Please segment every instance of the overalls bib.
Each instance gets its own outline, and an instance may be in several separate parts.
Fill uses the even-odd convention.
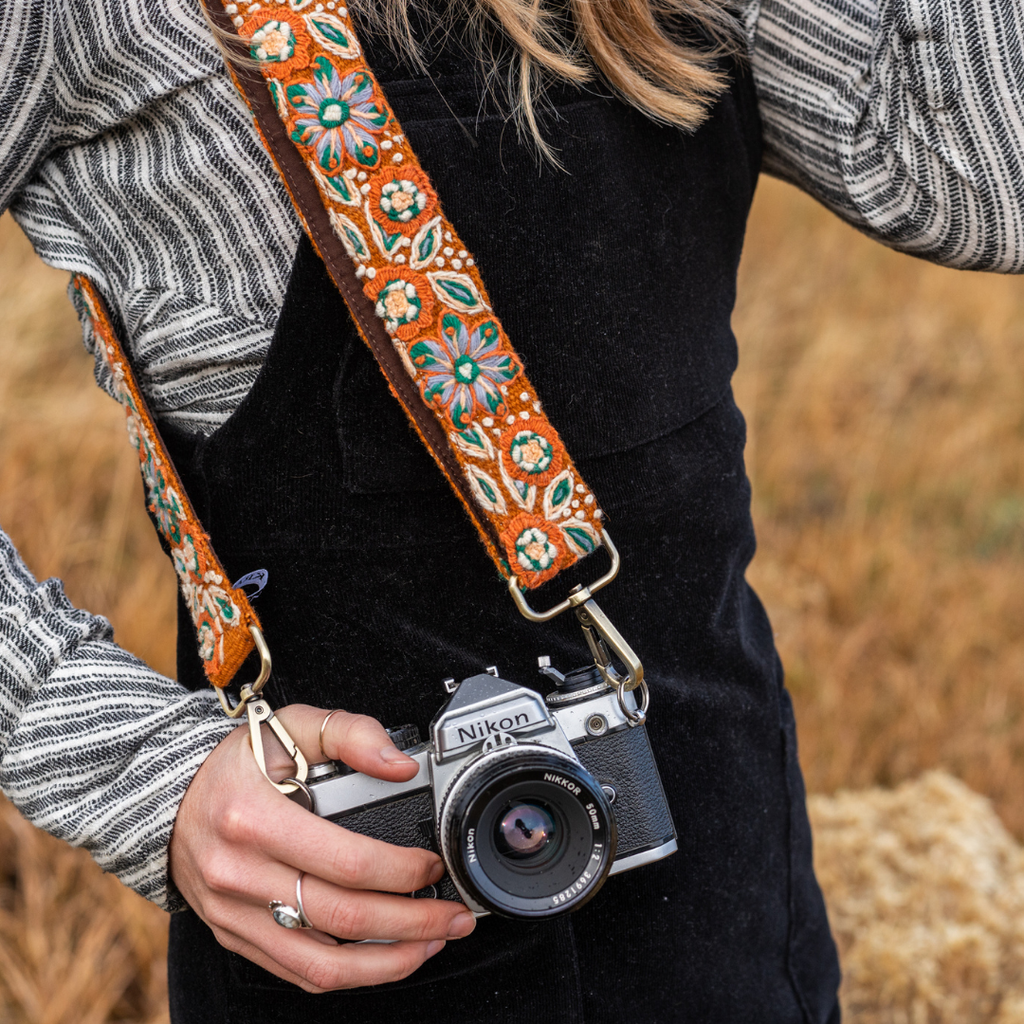
[[[453,51],[434,61],[430,80],[408,69],[382,47],[368,47],[368,59],[454,223],[481,267],[494,304],[554,423],[601,503],[624,564],[619,578],[601,594],[601,605],[644,660],[652,698],[648,729],[679,835],[678,854],[614,878],[581,911],[537,924],[488,917],[401,983],[311,997],[223,948],[191,910],[171,918],[170,989],[174,1024],[366,1024],[399,1019],[425,1024],[638,1024],[838,1021],[836,954],[815,878],[790,704],[765,611],[743,578],[755,546],[743,460],[745,428],[729,389],[737,351],[729,323],[745,222],[760,165],[759,125],[751,81],[742,71],[696,134],[660,126],[600,91],[554,90],[546,128],[568,172],[542,167],[500,113],[489,108],[470,60]],[[231,578],[264,567],[270,580],[257,605],[275,665],[267,693],[276,706],[298,702],[371,714],[389,726],[413,721],[423,731],[447,697],[441,681],[497,665],[504,679],[539,687],[538,654],[565,672],[589,660],[579,629],[571,614],[540,626],[521,618],[459,504],[411,429],[308,240],[302,238],[275,336],[261,374],[235,414],[208,440],[165,434],[192,500]],[[530,598],[540,608],[605,571],[600,552]],[[188,686],[206,686],[187,617],[181,619],[178,675]]]

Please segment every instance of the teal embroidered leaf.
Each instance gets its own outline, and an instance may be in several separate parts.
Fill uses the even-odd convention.
[[[563,526],[563,532],[575,547],[584,555],[593,552],[598,546],[596,540],[587,529],[581,526]]]
[[[548,485],[544,493],[543,508],[545,518],[552,520],[569,512],[569,503],[572,498],[574,481],[571,471],[567,469],[559,473]]]
[[[559,480],[552,494],[551,500],[553,506],[561,506],[570,497],[572,489],[570,480],[566,478]]]
[[[465,471],[475,497],[478,503],[487,511],[503,515],[507,512],[507,506],[497,483],[482,470],[474,466],[467,466]]]
[[[400,232],[393,235],[387,234],[379,223],[373,217],[368,217],[369,224],[376,244],[384,256],[390,259],[394,253],[395,249],[399,247],[402,240],[402,236]]]
[[[485,304],[473,280],[465,274],[443,271],[437,271],[428,274],[434,292],[441,301],[464,312],[475,312],[489,307]]]
[[[319,38],[322,43],[333,44],[330,48],[344,56],[354,57],[358,55],[358,48],[354,43],[345,33],[343,23],[329,15],[308,15],[305,19],[314,36]]]
[[[438,285],[442,293],[450,297],[457,303],[467,306],[474,304],[474,296],[471,290],[467,288],[458,282],[450,281],[439,281]]]
[[[417,249],[417,258],[421,260],[429,259],[436,248],[438,231],[434,228],[428,230],[420,240],[420,243]]]
[[[329,210],[329,216],[337,234],[352,259],[361,262],[367,262],[370,258],[369,248],[359,229],[349,218],[337,211]]]
[[[494,448],[486,434],[478,423],[474,423],[471,428],[460,432],[454,432],[449,435],[454,447],[468,457],[476,459],[490,460],[494,458]]]
[[[424,225],[415,236],[412,242],[410,258],[410,265],[416,269],[422,269],[433,261],[441,246],[442,238],[440,223],[440,217],[435,217]]]
[[[359,205],[362,197],[351,180],[344,174],[330,176],[314,172],[322,190],[327,194],[329,199],[351,206]]]
[[[357,255],[365,255],[365,250],[360,237],[357,232],[345,227],[344,231],[347,237],[357,251]]]

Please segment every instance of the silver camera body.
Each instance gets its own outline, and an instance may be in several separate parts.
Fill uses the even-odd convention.
[[[386,782],[359,773],[336,761],[313,765],[300,795],[312,811],[349,829],[399,845],[429,847],[440,853],[448,871],[440,883],[416,894],[463,901],[478,916],[492,913],[521,918],[543,918],[575,909],[591,898],[609,875],[657,861],[677,850],[676,834],[644,726],[636,723],[634,695],[617,691],[591,666],[563,676],[547,666],[540,670],[557,682],[557,690],[547,696],[497,677],[497,669],[445,685],[453,695],[431,723],[429,742],[422,742],[414,725],[388,730],[397,746],[418,763],[418,773],[405,783]]]

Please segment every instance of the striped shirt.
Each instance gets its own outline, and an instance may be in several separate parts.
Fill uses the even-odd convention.
[[[156,416],[194,432],[211,433],[233,412],[252,384],[270,344],[300,230],[289,201],[232,85],[195,0],[142,4],[132,0],[6,0],[0,39],[0,209],[9,208],[46,263],[93,277],[118,320]],[[1005,0],[745,0],[743,14],[764,128],[767,170],[800,186],[857,227],[888,245],[952,266],[1006,272],[1024,270],[1024,7]],[[90,850],[100,864],[147,897],[171,909],[181,904],[167,878],[167,845],[180,798],[201,761],[230,729],[211,693],[191,694],[115,646],[108,622],[70,605],[57,581],[36,582],[5,535],[0,534],[0,786],[34,824]],[[97,379],[106,386],[102,361],[97,359]]]

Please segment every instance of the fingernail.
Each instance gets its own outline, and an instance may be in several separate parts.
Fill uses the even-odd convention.
[[[394,745],[388,745],[380,750],[380,755],[383,760],[390,763],[406,763],[413,762],[413,759],[397,749]]]
[[[447,938],[452,939],[456,939],[464,937],[470,933],[475,927],[475,920],[471,913],[464,912],[455,916],[450,923]]]
[[[428,884],[435,884],[441,880],[445,872],[445,867],[443,862],[439,860],[431,868],[429,876]]]
[[[433,956],[443,949],[446,943],[444,940],[433,940],[428,945],[426,953],[427,959]]]

